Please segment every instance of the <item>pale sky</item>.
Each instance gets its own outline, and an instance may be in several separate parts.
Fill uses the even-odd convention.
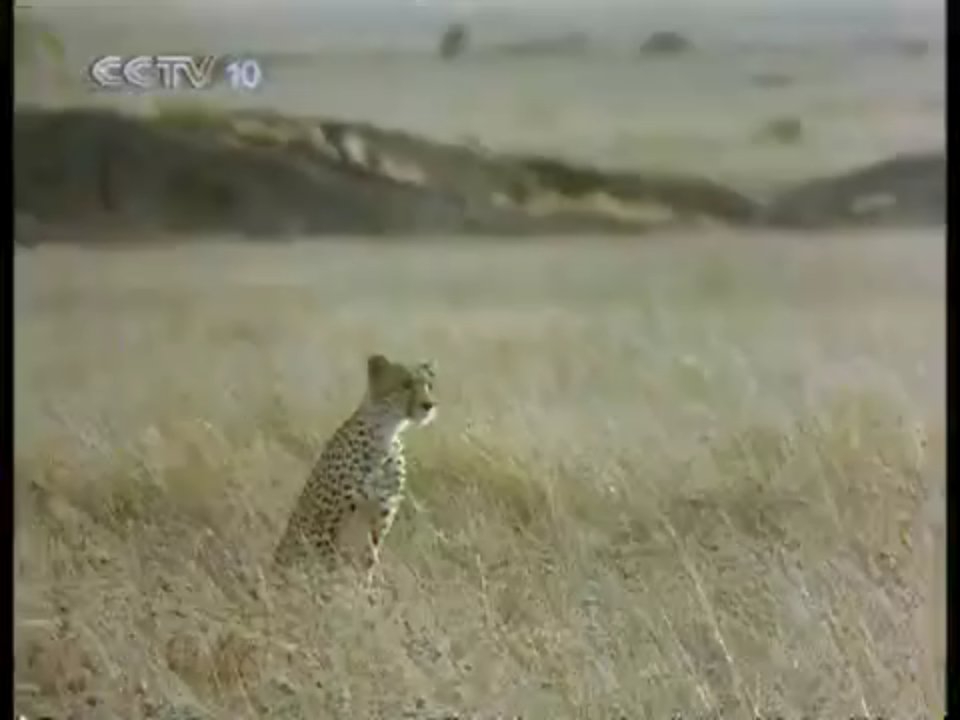
[[[527,9],[552,8],[575,9],[591,12],[608,7],[628,8],[632,10],[678,8],[692,8],[718,10],[731,9],[766,10],[772,12],[783,10],[831,10],[843,12],[851,9],[881,13],[893,12],[910,14],[920,11],[943,10],[945,0],[29,0],[25,1],[17,0],[15,6],[44,8],[65,7],[169,7],[200,10],[212,7],[227,8],[234,7],[272,9],[376,8],[393,9],[424,7],[439,9],[473,9],[492,8]]]
[[[365,34],[379,34],[397,41],[432,34],[452,20],[466,20],[487,34],[503,30],[521,33],[581,29],[602,35],[660,24],[698,33],[755,34],[757,26],[765,37],[843,38],[851,34],[913,32],[937,35],[943,27],[943,0],[26,0],[18,0],[15,7],[32,6],[59,25],[62,20],[75,30],[81,25],[98,32],[115,32],[109,28],[149,26],[156,32],[172,23],[197,32],[212,31],[226,37],[236,32],[272,43],[279,33],[290,43],[321,41],[329,37],[349,43]],[[110,9],[121,10],[111,16]]]

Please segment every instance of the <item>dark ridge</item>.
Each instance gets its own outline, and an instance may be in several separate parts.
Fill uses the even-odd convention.
[[[554,159],[539,157],[517,157],[516,162],[533,173],[542,186],[571,197],[578,197],[597,192],[605,192],[620,199],[652,201],[668,205],[683,217],[705,216],[734,223],[748,223],[757,215],[759,208],[754,201],[742,194],[704,178],[603,170],[571,164]]]
[[[703,177],[599,169],[554,158],[499,154],[480,147],[428,141],[411,134],[328,118],[293,118],[270,112],[211,113],[193,108],[144,118],[91,109],[53,110],[17,109],[14,120],[14,195],[17,243],[39,242],[215,233],[274,238],[309,235],[400,236],[459,234],[516,236],[605,233],[634,235],[658,227],[681,227],[706,221],[736,226],[819,227],[870,223],[878,225],[942,224],[945,202],[945,157],[941,154],[907,155],[833,178],[818,179],[783,193],[766,207],[736,191]]]
[[[762,214],[762,221],[768,225],[797,228],[876,225],[893,226],[940,226],[946,222],[946,157],[941,151],[894,157],[838,176],[816,179],[787,190],[776,196]]]

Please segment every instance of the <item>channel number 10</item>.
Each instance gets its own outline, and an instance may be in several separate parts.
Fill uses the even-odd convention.
[[[255,90],[259,87],[263,79],[263,75],[259,63],[254,59],[250,58],[242,59],[232,60],[226,64],[224,70],[226,78],[232,90],[245,90],[243,91]]]

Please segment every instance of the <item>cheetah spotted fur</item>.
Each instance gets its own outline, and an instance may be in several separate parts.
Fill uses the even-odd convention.
[[[282,568],[310,559],[318,560],[328,569],[333,569],[343,558],[358,563],[371,575],[379,560],[380,548],[393,523],[403,497],[406,475],[402,433],[411,425],[424,426],[434,418],[436,411],[433,390],[436,370],[433,361],[410,365],[392,362],[382,355],[373,355],[367,359],[367,391],[359,406],[328,440],[289,517],[283,534],[274,554],[274,562]]]

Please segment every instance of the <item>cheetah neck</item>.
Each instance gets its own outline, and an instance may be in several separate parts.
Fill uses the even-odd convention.
[[[353,421],[365,427],[372,436],[375,443],[383,449],[390,449],[399,443],[401,435],[411,422],[405,417],[397,417],[396,413],[386,410],[382,407],[368,401],[364,401],[353,415]]]

